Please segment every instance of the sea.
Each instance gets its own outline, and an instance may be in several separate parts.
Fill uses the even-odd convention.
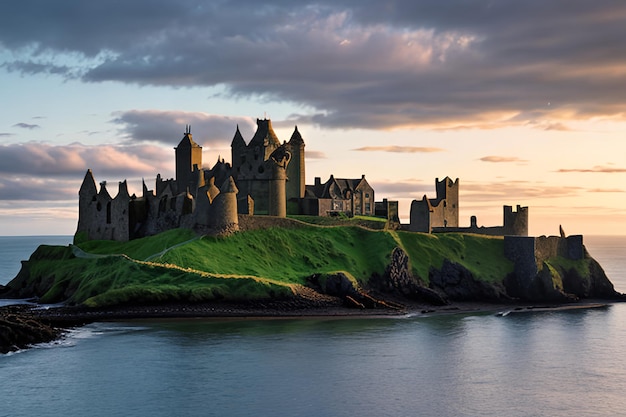
[[[498,315],[493,312],[469,314],[418,315],[396,318],[219,319],[152,320],[94,323],[71,331],[64,340],[0,356],[0,416],[418,416],[626,416],[626,304],[616,303],[603,308]],[[592,255],[600,262],[618,291],[626,292],[626,237],[585,236],[585,244]],[[40,243],[68,244],[70,236],[0,237],[0,284],[7,283],[18,271],[21,263]]]

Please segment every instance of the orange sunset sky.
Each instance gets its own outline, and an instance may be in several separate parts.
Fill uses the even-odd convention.
[[[0,235],[74,234],[77,221],[77,192],[87,167],[115,195],[118,181],[128,179],[131,192],[140,192],[143,177],[151,189],[157,172],[167,178],[174,176],[173,149],[182,137],[186,125],[191,124],[194,140],[204,147],[204,165],[212,165],[220,156],[230,161],[230,142],[238,125],[246,141],[252,137],[256,118],[270,117],[280,140],[288,140],[296,124],[307,145],[307,184],[317,177],[359,177],[364,173],[380,198],[399,199],[401,218],[407,222],[411,200],[434,195],[434,178],[460,178],[461,226],[469,226],[469,217],[476,214],[479,225],[501,225],[503,204],[530,206],[530,234],[557,234],[560,223],[568,234],[626,234],[626,24],[626,3],[612,0],[546,0],[355,1],[242,1],[150,0],[93,2],[73,0],[59,2],[26,0],[0,4]]]

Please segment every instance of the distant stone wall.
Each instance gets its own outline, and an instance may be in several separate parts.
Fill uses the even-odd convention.
[[[300,200],[300,213],[304,215],[323,216],[328,216],[332,209],[332,199],[314,198],[304,198]]]
[[[565,238],[554,236],[543,236],[535,238],[536,240],[536,248],[535,255],[538,263],[542,263],[549,258],[559,256],[574,260],[583,259],[584,256],[583,235],[574,235]]]

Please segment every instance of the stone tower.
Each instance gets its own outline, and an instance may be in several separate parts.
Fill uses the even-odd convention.
[[[251,141],[246,145],[241,133],[237,130],[231,144],[233,175],[239,191],[239,199],[242,204],[239,208],[239,213],[246,213],[250,204],[245,204],[249,201],[248,196],[254,201],[253,206],[256,214],[266,214],[280,216],[286,216],[286,182],[287,176],[286,171],[291,154],[286,143],[281,145],[272,127],[271,121],[267,119],[257,119],[257,129]]]
[[[504,222],[503,220],[504,228],[504,235],[524,236],[528,236],[528,218],[529,212],[528,207],[523,207],[517,204],[517,210],[514,212],[512,206],[504,206],[503,208]]]
[[[269,180],[269,189],[268,214],[273,216],[284,217],[287,215],[286,204],[287,200],[286,193],[287,168],[291,158],[291,155],[285,144],[276,149],[270,156],[267,162],[268,168],[270,168],[272,174]]]
[[[186,128],[184,136],[178,145],[175,149],[176,177],[177,189],[173,192],[183,192],[188,188],[193,191],[197,187],[198,177],[197,171],[202,167],[202,147],[193,141],[189,124]]]
[[[95,180],[92,172],[89,168],[86,173],[83,181],[79,190],[79,211],[77,231],[76,233],[86,233],[88,238],[90,238],[90,231],[94,222],[93,217],[94,204],[97,194],[98,194]]]
[[[448,176],[441,181],[437,177],[435,186],[436,188],[436,199],[429,199],[425,194],[421,200],[413,200],[411,205],[409,230],[419,232],[431,233],[434,228],[455,228],[459,227],[459,179],[452,181]]]
[[[305,144],[301,135],[296,126],[294,131],[287,145],[291,153],[291,159],[287,167],[287,176],[286,193],[287,201],[295,202],[299,199],[304,198],[305,194]],[[294,210],[298,208],[295,204]],[[297,210],[296,212],[291,214],[297,214]]]
[[[238,124],[231,145],[231,163],[234,175],[236,176],[240,173],[242,165],[247,162],[246,159],[246,153],[247,147],[244,139],[240,132]]]
[[[443,202],[442,208],[442,224],[436,226],[451,227],[459,227],[459,181],[458,177],[454,182],[451,178],[447,177],[440,181],[437,177],[436,182],[436,193],[438,202]]]
[[[229,177],[222,185],[218,194],[216,194],[212,204],[212,213],[210,225],[219,233],[226,232],[238,231],[237,196],[238,190],[233,178]]]
[[[111,239],[118,241],[128,241],[130,237],[130,231],[129,210],[131,198],[128,192],[127,181],[125,180],[119,183],[117,196],[111,201]]]

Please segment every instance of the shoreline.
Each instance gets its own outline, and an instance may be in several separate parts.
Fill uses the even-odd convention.
[[[554,302],[522,302],[456,301],[447,305],[437,306],[414,302],[405,302],[402,308],[383,307],[363,309],[345,306],[340,302],[316,303],[312,304],[288,301],[268,301],[220,302],[189,304],[167,304],[124,306],[114,306],[102,308],[93,308],[78,306],[43,305],[31,302],[6,305],[0,305],[0,318],[7,310],[19,310],[20,314],[36,319],[59,324],[61,328],[66,323],[105,321],[121,321],[129,319],[172,318],[262,318],[337,317],[377,317],[428,316],[448,314],[483,313],[505,311],[512,313],[555,311],[605,307],[625,301],[620,300],[588,299],[568,303]]]
[[[312,305],[292,301],[242,302],[221,302],[198,304],[178,304],[131,306],[124,306],[96,309],[83,307],[53,306],[43,306],[31,303],[0,306],[0,354],[27,348],[40,343],[46,343],[62,339],[68,330],[96,322],[117,322],[145,320],[259,320],[282,319],[338,319],[427,318],[448,315],[469,314],[506,316],[510,314],[547,312],[599,308],[607,308],[620,300],[584,300],[572,303],[521,303],[455,302],[445,306],[434,306],[415,303],[405,303],[405,308],[387,308],[359,309],[346,307],[339,302],[316,303]]]

